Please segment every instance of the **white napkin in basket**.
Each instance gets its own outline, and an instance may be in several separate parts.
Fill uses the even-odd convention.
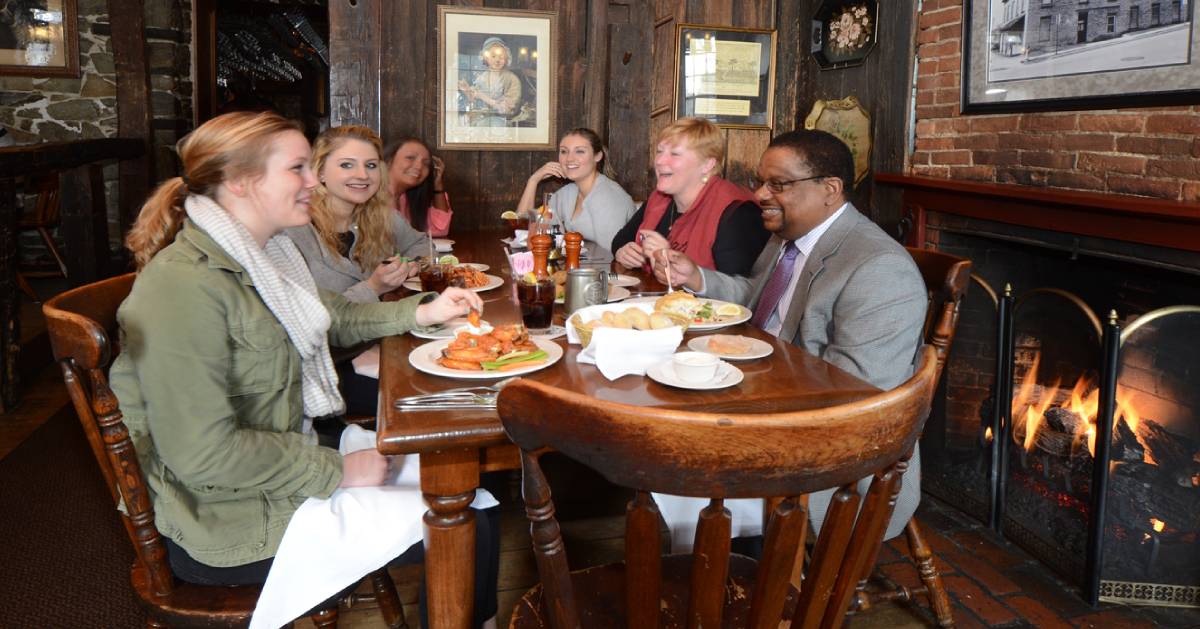
[[[285,625],[313,607],[391,560],[423,538],[422,518],[426,510],[419,484],[419,455],[391,456],[391,475],[383,487],[337,488],[329,499],[307,498],[290,520],[252,617],[249,629],[271,629]],[[376,433],[351,424],[344,432],[339,450],[344,454],[376,446]],[[486,490],[479,489],[471,507],[485,509],[499,504]]]
[[[636,330],[602,327],[593,329],[592,339],[588,346],[577,355],[577,363],[595,364],[607,379],[614,380],[625,375],[644,375],[649,366],[665,361],[673,354],[683,339],[683,329],[677,325],[669,328],[654,330]],[[577,311],[583,321],[589,321],[599,318],[606,311],[620,312],[634,306],[648,313],[653,312],[653,304],[647,303],[633,304],[609,304],[586,307]],[[577,344],[582,342],[571,320],[573,316],[568,319],[568,342]]]

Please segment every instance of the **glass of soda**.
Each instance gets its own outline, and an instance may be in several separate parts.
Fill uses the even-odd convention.
[[[555,284],[551,278],[547,277],[530,283],[526,277],[517,282],[517,295],[524,325],[533,334],[545,333],[551,328],[555,298]]]
[[[439,293],[443,292],[449,284],[451,275],[451,265],[431,263],[423,266],[418,275],[420,282],[422,291],[431,291]]]

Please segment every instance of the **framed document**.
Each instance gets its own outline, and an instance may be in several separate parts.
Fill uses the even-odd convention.
[[[676,81],[675,118],[698,116],[723,127],[768,129],[772,125],[775,59],[775,31],[771,30],[717,27],[691,24],[679,24],[676,31]]]
[[[553,12],[514,10],[495,10],[439,5],[439,58],[438,149],[540,150],[556,148],[555,121],[555,39],[557,14]]]

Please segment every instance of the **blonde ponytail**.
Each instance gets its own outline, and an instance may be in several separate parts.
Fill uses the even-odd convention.
[[[183,202],[187,194],[187,188],[182,177],[174,177],[160,184],[143,206],[134,225],[130,230],[125,241],[126,247],[133,253],[137,270],[141,270],[157,252],[172,242],[182,226],[183,219],[186,214],[183,208]]]

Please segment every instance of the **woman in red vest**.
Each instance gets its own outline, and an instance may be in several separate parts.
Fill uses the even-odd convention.
[[[761,212],[749,190],[723,179],[718,171],[724,155],[724,138],[717,127],[709,121],[697,118],[683,118],[664,129],[659,135],[654,163],[657,179],[655,191],[613,239],[612,248],[617,262],[628,269],[665,261],[661,251],[668,247],[686,253],[697,265],[734,275],[749,275],[754,262],[770,236],[761,219]]]

